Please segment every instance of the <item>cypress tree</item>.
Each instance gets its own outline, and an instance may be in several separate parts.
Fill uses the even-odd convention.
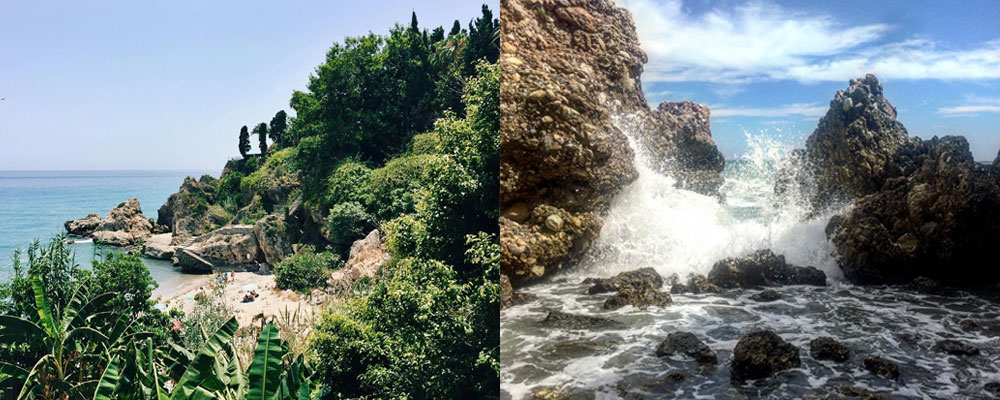
[[[250,149],[249,134],[247,126],[244,125],[240,130],[239,141],[239,149],[241,156],[245,159],[247,158],[247,154]]]
[[[284,137],[287,130],[287,116],[285,110],[280,110],[275,115],[270,122],[270,129],[269,134],[272,140],[272,144],[281,148],[287,147],[289,145]]]
[[[461,24],[459,20],[455,20],[451,29],[448,35],[449,37],[454,36],[460,33],[462,29]]]
[[[257,135],[259,139],[259,144],[260,152],[262,159],[266,158],[267,146],[267,124],[262,122],[254,128],[253,133]]]

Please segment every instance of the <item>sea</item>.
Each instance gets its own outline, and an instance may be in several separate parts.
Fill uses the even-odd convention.
[[[11,259],[14,249],[27,247],[35,238],[45,243],[56,235],[65,232],[64,222],[94,213],[104,216],[113,208],[132,197],[138,199],[144,215],[155,218],[159,207],[166,202],[169,195],[177,191],[186,176],[198,177],[207,173],[217,177],[220,171],[184,170],[142,171],[126,171],[0,171],[0,281],[9,280]],[[168,261],[143,259],[159,286],[154,292],[154,296],[165,293],[174,286],[196,279],[196,275],[183,274]],[[77,263],[83,268],[89,268],[95,252],[92,242],[84,241],[72,245]],[[104,251],[118,251],[112,248]]]
[[[905,287],[856,286],[844,280],[824,229],[832,214],[812,216],[807,205],[809,186],[775,195],[775,182],[793,146],[770,132],[745,132],[748,152],[727,161],[721,190],[724,200],[676,188],[672,177],[651,168],[651,158],[633,140],[638,128],[629,116],[619,116],[614,122],[630,139],[640,177],[617,195],[604,219],[602,232],[578,264],[544,281],[522,289],[532,300],[501,312],[501,386],[504,399],[531,399],[539,390],[561,393],[565,398],[598,399],[720,398],[775,399],[822,398],[840,385],[862,387],[897,399],[991,398],[983,386],[1000,378],[1000,294],[958,291],[947,295],[923,294]],[[683,281],[690,273],[707,274],[715,262],[727,257],[742,256],[765,247],[785,256],[789,264],[819,268],[827,274],[827,287],[786,286],[775,289],[785,297],[777,301],[761,304],[749,298],[756,290],[735,290],[720,294],[675,294],[669,307],[602,309],[606,295],[588,295],[585,277],[605,277],[644,267],[654,268],[665,278],[675,274]],[[758,381],[733,381],[729,367],[736,342],[745,334],[758,329],[771,329],[800,350],[801,366]],[[720,361],[716,368],[702,368],[684,356],[656,357],[655,348],[670,332],[690,331],[715,351]],[[589,329],[552,327],[542,322],[551,310],[607,318],[621,322],[617,328]],[[814,360],[809,354],[810,340],[828,335],[850,347],[852,359],[843,363]],[[897,363],[902,371],[898,380],[881,379],[865,370],[862,361],[866,356],[879,356]],[[941,339],[958,340],[981,349],[977,356],[957,356],[943,353],[934,346]]]

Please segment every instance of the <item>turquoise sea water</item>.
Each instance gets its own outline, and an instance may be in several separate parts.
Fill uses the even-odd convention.
[[[24,248],[35,238],[46,241],[56,234],[64,232],[63,223],[68,220],[83,217],[92,212],[103,216],[120,203],[130,198],[138,198],[144,215],[155,218],[158,209],[173,192],[177,191],[186,176],[200,176],[206,173],[218,176],[219,171],[180,170],[176,171],[0,171],[0,280],[5,280],[9,274],[10,258],[14,248]],[[169,262],[154,260],[146,260],[147,265],[160,285],[158,292],[190,278],[177,272]],[[82,266],[89,267],[93,251],[92,243],[74,244],[77,262]]]

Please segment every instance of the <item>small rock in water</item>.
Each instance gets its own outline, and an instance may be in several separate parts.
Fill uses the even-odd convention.
[[[674,294],[691,293],[691,294],[712,293],[720,293],[724,290],[714,283],[709,283],[704,275],[696,274],[690,274],[688,277],[687,284],[681,284],[675,280],[675,282],[671,287],[670,292]],[[671,277],[676,279],[676,274]]]
[[[993,381],[995,382],[990,382],[984,385],[984,390],[992,394],[993,396],[1000,397],[1000,381]]]
[[[762,249],[746,257],[728,258],[716,262],[707,276],[708,281],[723,288],[750,288],[762,286],[793,285],[826,286],[826,274],[813,267],[800,267],[787,264],[783,255],[775,255],[770,249]]]
[[[980,352],[978,348],[961,342],[956,340],[948,339],[944,339],[937,342],[935,347],[939,350],[952,355],[961,356],[969,356],[978,355]]]
[[[780,371],[800,366],[799,350],[793,345],[785,341],[772,330],[762,330],[750,333],[741,338],[734,349],[733,359],[731,367],[733,377],[738,380],[755,379],[763,378]]]
[[[626,287],[638,287],[644,284],[649,284],[656,288],[660,288],[663,284],[663,278],[652,268],[643,268],[635,270],[623,272],[609,278],[588,278],[583,281],[584,284],[592,284],[593,286],[588,289],[588,294],[597,294],[618,291]]]
[[[898,364],[876,356],[869,356],[863,361],[864,368],[870,372],[880,377],[887,379],[898,379],[900,374]]]
[[[967,319],[960,321],[959,326],[962,330],[966,332],[975,331],[981,330],[983,327],[980,323],[974,320],[970,319]]]
[[[942,286],[936,281],[926,277],[921,276],[914,279],[912,283],[916,290],[923,293],[927,293],[931,294],[938,293],[942,290]]]
[[[669,294],[658,291],[656,287],[647,282],[642,282],[638,287],[632,286],[626,286],[613,295],[606,300],[603,306],[606,309],[615,309],[623,307],[627,305],[631,305],[637,308],[645,308],[651,306],[658,306],[663,307],[673,303]]]
[[[850,356],[850,352],[848,348],[831,337],[820,337],[810,341],[810,354],[814,359],[821,360],[830,360],[838,362],[842,362],[848,360]]]
[[[827,400],[889,400],[889,397],[860,387],[845,385],[841,385],[820,399]]]
[[[717,364],[717,354],[703,342],[694,334],[687,332],[675,332],[670,334],[656,349],[656,354],[661,357],[671,355],[677,353],[683,354],[693,358],[700,364],[707,365],[713,365]]]
[[[617,321],[605,318],[591,316],[571,314],[558,311],[550,311],[544,320],[540,321],[541,324],[550,327],[560,328],[579,329],[617,328],[624,325]]]
[[[773,290],[765,290],[761,292],[750,296],[751,299],[758,302],[770,302],[778,300],[783,298],[783,296],[777,292]]]

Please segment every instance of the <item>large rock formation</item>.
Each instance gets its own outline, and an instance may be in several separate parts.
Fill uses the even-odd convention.
[[[635,119],[627,127],[650,132],[641,136],[667,164],[698,167],[691,171],[714,171],[718,168],[715,155],[704,149],[712,142],[707,133],[707,111],[693,105],[665,105],[656,111],[649,111],[639,79],[647,56],[641,51],[630,13],[608,1],[574,0],[505,0],[501,2],[501,216],[502,272],[515,287],[557,271],[565,264],[574,262],[599,232],[603,223],[600,217],[619,190],[637,177],[633,152],[623,131],[612,121],[615,115],[628,115]],[[702,173],[694,172],[681,178],[683,184],[692,188],[703,187],[693,179]]]
[[[364,277],[371,278],[375,277],[381,269],[389,261],[389,255],[379,229],[374,229],[365,238],[355,241],[351,247],[348,258],[343,268],[334,271],[329,279],[330,286],[335,287]]]
[[[69,233],[74,235],[91,237],[103,244],[115,246],[130,246],[138,244],[151,236],[153,227],[152,222],[142,214],[141,208],[137,199],[133,198],[114,207],[102,220],[95,214],[90,214],[86,217],[66,222],[64,226]]]
[[[254,265],[263,259],[253,225],[230,225],[200,236],[189,246],[178,247],[175,253],[175,259],[177,264],[187,271],[202,271],[207,267],[225,265]],[[208,260],[208,265],[198,258]],[[198,257],[191,257],[192,253]]]
[[[723,288],[752,288],[760,286],[800,285],[825,286],[826,276],[823,272],[813,267],[800,267],[787,264],[783,255],[775,255],[770,249],[763,249],[745,257],[736,257],[724,259],[714,264],[707,278],[708,282]]]
[[[254,225],[254,232],[260,247],[261,252],[266,262],[272,264],[276,264],[285,258],[294,254],[292,244],[296,243],[296,238],[286,222],[286,217],[277,215],[269,215],[257,221]]]
[[[816,193],[814,204],[823,207],[877,191],[881,188],[885,180],[897,174],[892,162],[898,150],[908,142],[907,130],[896,119],[896,110],[883,95],[883,87],[874,75],[868,74],[864,78],[852,79],[846,91],[838,91],[830,104],[830,108],[806,143],[806,158],[815,175]]]
[[[1000,281],[1000,270],[982,267],[993,263],[992,246],[1000,240],[1000,172],[995,165],[978,164],[973,160],[967,141],[961,137],[947,137],[928,140],[907,136],[907,130],[895,119],[896,111],[883,95],[881,85],[873,75],[853,80],[847,90],[838,92],[829,110],[807,142],[806,153],[800,153],[804,164],[815,176],[816,192],[813,203],[818,209],[852,199],[854,205],[843,214],[831,219],[826,232],[836,246],[840,266],[849,280],[858,283],[906,283],[921,275],[946,284],[973,285]]]
[[[189,237],[203,235],[215,227],[223,225],[228,222],[229,216],[224,214],[219,207],[212,208],[217,180],[205,174],[200,180],[196,180],[192,177],[187,177],[180,187],[179,191],[170,195],[166,203],[159,208],[157,223],[168,226],[173,234],[172,244],[179,244]]]

